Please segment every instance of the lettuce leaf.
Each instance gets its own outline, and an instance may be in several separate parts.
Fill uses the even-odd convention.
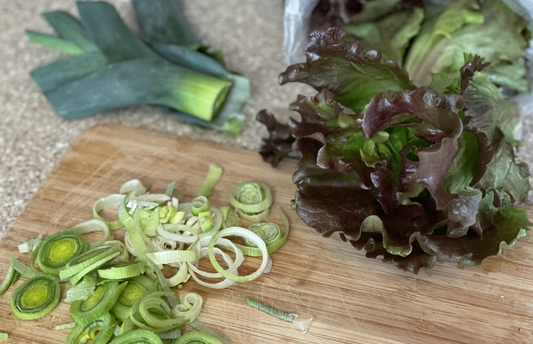
[[[427,85],[431,82],[430,73],[443,75],[454,78],[459,76],[458,72],[463,64],[463,53],[469,53],[481,56],[492,63],[487,70],[492,82],[517,92],[523,93],[528,91],[528,83],[526,79],[526,67],[523,55],[528,45],[523,33],[527,27],[528,23],[499,0],[488,1],[482,2],[481,7],[476,0],[455,0],[442,14],[435,16],[427,15],[421,31],[412,44],[407,55],[404,66],[413,80],[419,83]]]
[[[314,34],[313,43],[308,47],[308,63],[290,66],[280,77],[281,82],[297,81],[304,82],[320,90],[315,96],[301,96],[289,107],[301,115],[301,121],[291,119],[289,123],[295,141],[293,146],[301,155],[293,177],[297,190],[292,206],[304,222],[326,237],[338,232],[343,240],[348,241],[357,249],[365,250],[368,258],[380,258],[402,269],[416,273],[422,268],[430,269],[441,256],[453,258],[464,264],[478,264],[486,257],[499,254],[502,241],[510,246],[531,227],[525,212],[514,207],[523,201],[529,190],[528,166],[515,160],[514,149],[517,143],[514,133],[520,122],[521,114],[517,105],[504,99],[485,71],[489,67],[480,56],[465,55],[455,77],[443,77],[436,75],[433,83],[439,90],[426,86],[416,87],[405,77],[406,73],[394,62],[383,60],[380,52],[372,51],[365,54],[357,43],[348,43],[339,29],[331,29],[326,32]],[[274,138],[277,130],[273,118],[268,118],[269,128]],[[354,85],[369,85],[365,92],[356,92]]]

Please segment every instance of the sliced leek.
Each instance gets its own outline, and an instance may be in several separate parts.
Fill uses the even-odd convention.
[[[77,324],[76,322],[71,322],[73,323],[68,323],[56,326],[56,327],[53,329],[57,331],[66,329],[70,329],[74,328]]]
[[[277,212],[280,217],[281,218],[285,228],[285,233],[282,237],[279,226],[272,223],[259,223],[250,225],[247,229],[259,235],[266,245],[268,253],[271,254],[284,245],[288,237],[290,229],[288,220],[282,209],[278,207]],[[246,246],[235,244],[243,253],[244,255],[253,256],[260,256],[262,253],[254,244],[246,240],[245,241]]]
[[[184,319],[188,322],[191,322],[195,320],[201,312],[203,304],[203,298],[199,295],[195,293],[190,292],[182,296],[181,303],[172,310],[174,317]]]
[[[252,222],[260,222],[267,218],[269,213],[269,209],[272,204],[273,200],[270,189],[266,184],[259,182],[247,182],[234,187],[231,191],[229,197],[230,204],[234,206],[240,216]]]
[[[92,270],[86,271],[89,272],[101,266],[110,260],[109,257],[113,256],[113,258],[119,255],[118,250],[120,246],[112,244],[103,246],[90,250],[83,254],[71,260],[64,269],[60,271],[59,275],[62,280],[65,280],[85,270],[89,267],[93,267]]]
[[[42,242],[42,234],[39,234],[37,238],[33,237],[28,241],[23,243],[23,244],[18,245],[18,249],[20,253],[26,253],[34,251],[38,245]]]
[[[223,172],[222,168],[214,164],[211,164],[207,175],[203,182],[199,192],[199,196],[209,197],[212,195],[215,188],[222,176]]]
[[[6,341],[10,338],[9,337],[7,333],[0,333],[0,341]]]
[[[134,196],[139,196],[145,194],[148,188],[144,186],[140,180],[136,179],[132,179],[123,184],[120,189],[119,193],[122,194],[128,194],[133,192]]]
[[[124,282],[120,284],[116,281],[107,280],[100,283],[96,288],[93,294],[86,301],[75,301],[71,304],[70,313],[73,319],[80,325],[87,325],[95,321],[110,311],[113,307],[126,286],[127,286],[128,282]]]
[[[14,315],[18,318],[24,320],[31,320],[41,318],[48,314],[59,304],[60,292],[60,286],[58,281],[55,277],[45,274],[41,274],[29,279],[15,290],[11,297],[11,307]]]
[[[202,212],[208,211],[209,209],[209,203],[208,199],[204,196],[199,196],[197,197],[191,201],[190,206],[191,213],[196,216],[200,214]]]
[[[247,230],[241,227],[230,227],[216,233],[211,239],[208,246],[208,253],[211,263],[217,272],[218,272],[225,278],[238,282],[247,282],[255,279],[260,276],[271,262],[266,245],[262,239],[258,235]],[[225,236],[240,236],[257,246],[257,248],[262,252],[262,262],[258,270],[247,276],[239,276],[229,271],[224,270],[217,261],[214,252],[214,247],[218,240]]]
[[[21,275],[27,278],[33,278],[43,273],[41,273],[36,271],[25,265],[15,258],[13,255],[9,254],[10,262],[10,266],[17,272]],[[12,278],[15,279],[15,277]]]
[[[238,227],[242,226],[238,215],[236,211],[227,206],[219,207],[219,211],[222,213],[223,217],[223,221],[222,228],[234,227],[234,226]]]
[[[96,219],[92,219],[94,220],[89,220],[78,224],[68,229],[66,229],[74,232],[78,234],[86,234],[94,232],[102,232],[104,233],[101,239],[94,243],[89,243],[89,250],[100,246],[107,241],[110,240],[110,234],[109,227],[103,221]]]
[[[105,269],[99,269],[98,273],[101,278],[107,279],[111,279],[120,280],[138,276],[145,272],[145,264],[142,262],[125,262],[123,263],[117,264]]]
[[[59,275],[60,270],[64,268],[67,264],[85,252],[88,247],[88,243],[82,235],[70,230],[63,230],[61,231],[49,236],[38,246],[34,252],[37,259],[37,264],[43,272],[53,275]]]
[[[13,283],[13,280],[17,271],[10,265],[8,269],[8,271],[4,280],[0,286],[0,295],[3,295]]]
[[[140,330],[135,330],[125,334],[119,336],[112,340],[110,344],[163,344],[162,340],[160,339],[158,335],[154,333],[147,330],[143,330],[139,329]]]
[[[121,203],[125,196],[126,195],[120,194],[114,194],[98,199],[93,206],[93,218],[103,221],[107,225],[110,230],[115,230],[123,227],[122,223],[120,219],[110,222],[103,219],[99,214],[100,211],[108,209],[113,207],[117,207]]]
[[[153,288],[155,282],[150,278],[144,275],[140,275],[129,280],[128,284],[120,295],[117,301],[113,307],[110,311],[116,318],[123,322],[129,317],[131,310],[132,306],[146,293]]]
[[[107,313],[100,318],[88,324],[83,325],[77,324],[68,335],[65,344],[81,344],[89,342],[92,344],[106,344],[113,335],[116,325],[116,320],[111,314]]]
[[[260,301],[248,297],[245,299],[247,304],[251,307],[266,313],[281,320],[294,324],[294,325],[305,333],[308,331],[314,319],[313,316],[309,319],[301,321],[297,320],[298,315],[284,311],[282,311],[274,307]]]
[[[97,282],[96,278],[91,275],[86,275],[81,283],[74,286],[67,291],[67,296],[64,302],[70,302],[74,301],[85,300],[91,296],[94,292]]]

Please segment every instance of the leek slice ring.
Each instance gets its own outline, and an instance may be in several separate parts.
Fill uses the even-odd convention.
[[[70,262],[86,252],[88,248],[88,244],[85,238],[80,234],[68,229],[57,232],[49,236],[42,241],[32,254],[32,260],[37,260],[37,263],[41,270],[46,273],[52,275],[59,275],[60,271]],[[33,261],[31,265],[33,267]]]
[[[93,218],[102,221],[107,225],[110,230],[114,230],[119,229],[123,227],[123,225],[120,219],[113,221],[107,221],[102,218],[99,214],[100,211],[117,206],[123,201],[125,195],[121,194],[113,194],[99,199],[94,203],[93,208]]]
[[[76,326],[72,329],[67,338],[65,344],[75,344],[84,343],[88,340],[91,340],[91,344],[106,344],[113,335],[117,324],[115,318],[111,314],[107,313],[100,318],[89,324],[83,325],[76,324]]]
[[[248,213],[259,213],[264,211],[272,206],[273,200],[270,189],[266,184],[259,182],[246,182],[235,187],[230,191],[229,198],[230,204],[236,208]]]
[[[124,282],[120,284],[116,281],[111,280],[107,280],[98,284],[94,292],[87,300],[81,301],[73,301],[70,308],[70,313],[73,319],[80,325],[87,325],[95,321],[110,311],[118,300],[120,295],[127,286],[128,282]]]
[[[145,275],[140,275],[129,280],[128,284],[120,295],[117,301],[113,307],[110,311],[116,318],[123,322],[130,316],[131,309],[136,302],[145,294],[153,288],[155,283],[152,279]]]
[[[247,282],[258,278],[265,270],[271,262],[266,245],[262,239],[256,234],[241,227],[230,227],[215,234],[211,239],[208,246],[208,253],[211,262],[216,271],[226,278],[238,282]],[[258,270],[247,276],[239,276],[231,273],[223,269],[217,261],[214,252],[214,245],[216,244],[217,240],[225,236],[233,236],[231,235],[240,236],[256,245],[262,254],[262,262]]]
[[[60,295],[60,286],[58,281],[55,277],[45,274],[41,274],[29,279],[15,290],[11,297],[11,306],[13,313],[18,319],[27,320],[39,319],[53,311],[59,303]]]

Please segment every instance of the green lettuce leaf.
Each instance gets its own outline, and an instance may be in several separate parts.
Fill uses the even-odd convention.
[[[419,33],[424,16],[424,12],[421,8],[412,10],[405,10],[395,11],[384,18],[374,22],[369,22],[356,25],[348,25],[343,27],[348,34],[352,35],[363,42],[365,49],[373,49],[381,51],[384,56],[402,65],[405,52],[411,39]]]
[[[476,2],[471,0],[456,0],[439,16],[427,17],[420,33],[415,39],[406,58],[404,66],[413,80],[422,84],[429,84],[431,79],[430,73],[453,77],[458,77],[458,72],[464,63],[463,54],[468,53],[478,55],[491,63],[487,70],[493,82],[500,86],[505,86],[517,92],[527,92],[526,69],[523,54],[528,45],[526,40],[522,33],[527,27],[528,23],[499,0],[483,2],[478,12]]]

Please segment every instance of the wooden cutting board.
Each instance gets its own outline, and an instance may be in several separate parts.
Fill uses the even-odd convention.
[[[49,234],[91,218],[94,200],[118,191],[121,183],[137,177],[146,183],[152,181],[152,192],[164,192],[166,185],[174,180],[189,200],[195,196],[211,163],[216,163],[224,169],[224,175],[211,200],[215,206],[227,205],[227,194],[232,187],[244,181],[260,180],[272,187],[276,206],[283,206],[289,216],[292,228],[287,244],[273,255],[273,271],[252,282],[235,285],[222,291],[202,287],[190,280],[181,292],[194,291],[204,297],[204,309],[199,319],[222,335],[238,344],[295,343],[361,343],[365,344],[406,343],[533,343],[533,234],[520,239],[513,249],[504,248],[500,257],[486,259],[481,266],[459,268],[453,262],[440,262],[430,271],[422,270],[419,275],[404,272],[391,265],[366,257],[336,236],[326,239],[304,224],[289,207],[295,188],[291,181],[295,161],[285,160],[276,170],[264,163],[257,153],[151,132],[110,125],[98,125],[82,133],[51,173],[0,243],[0,274],[5,276],[8,266],[7,252],[13,252],[24,263],[29,264],[30,254],[18,254],[17,245],[40,233]],[[55,331],[53,327],[72,321],[68,312],[69,304],[62,302],[51,314],[37,321],[20,321],[12,315],[9,301],[13,288],[0,298],[0,332],[8,332],[11,343],[59,344],[64,342],[69,330]],[[305,336],[291,325],[248,307],[243,299],[247,296],[254,297],[279,308],[299,314],[303,319],[314,315],[315,321]],[[249,258],[240,273],[249,275],[259,264],[259,258]],[[68,283],[61,286],[64,298]],[[270,221],[281,223],[274,214]],[[121,238],[124,230],[117,230],[116,235]]]

